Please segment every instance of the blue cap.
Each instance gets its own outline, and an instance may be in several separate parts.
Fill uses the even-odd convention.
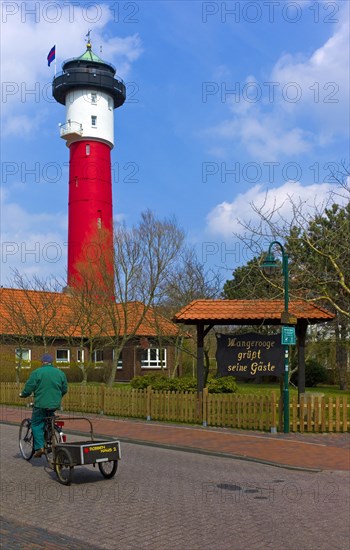
[[[47,353],[42,356],[41,361],[43,363],[53,363],[53,358],[49,353],[48,355]]]

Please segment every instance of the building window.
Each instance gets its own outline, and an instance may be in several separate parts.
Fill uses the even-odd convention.
[[[97,125],[97,116],[92,115],[91,118],[91,125],[92,127],[96,127]]]
[[[113,102],[111,97],[108,97],[108,109],[111,111],[113,108]]]
[[[16,363],[20,363],[25,365],[23,366],[30,366],[31,358],[31,349],[27,348],[16,348],[15,351]]]
[[[70,361],[70,350],[68,349],[57,349],[56,352],[56,362],[59,363],[69,363]]]
[[[89,156],[90,154],[90,144],[86,144],[86,156]]]
[[[93,104],[97,104],[97,94],[96,92],[92,92],[91,95],[91,103]]]
[[[117,367],[117,369],[122,369],[123,367],[123,351],[121,351],[119,355]],[[115,359],[115,354],[116,350],[114,348],[113,351],[113,364]]]
[[[141,359],[141,368],[166,368],[166,349],[162,348],[150,348],[143,351]]]
[[[83,363],[84,361],[84,349],[78,349],[77,352],[77,362],[79,363]]]
[[[92,361],[95,363],[102,363],[104,359],[103,358],[103,350],[99,349],[92,351]]]

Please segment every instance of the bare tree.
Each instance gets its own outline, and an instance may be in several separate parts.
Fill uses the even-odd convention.
[[[162,305],[172,310],[172,314],[191,302],[196,299],[215,299],[219,297],[221,292],[223,279],[221,274],[218,270],[210,269],[206,269],[204,264],[200,262],[193,247],[185,246],[175,267],[166,279],[164,289],[164,293]]]
[[[205,265],[199,260],[193,247],[185,246],[174,269],[169,275],[165,282],[164,293],[162,304],[162,312],[169,317],[171,317],[182,308],[194,300],[201,299],[216,299],[221,295],[223,277],[219,271],[212,269],[206,269]],[[186,327],[186,339],[183,330],[179,333],[176,345],[176,367],[180,362],[184,353],[196,358],[196,340],[195,329],[192,327]],[[205,380],[206,382],[209,372],[210,338],[207,338],[204,350],[205,364]],[[187,345],[190,341],[191,345]]]
[[[66,291],[68,299],[67,304],[66,329],[65,333],[68,341],[72,346],[76,346],[82,351],[80,359],[75,361],[82,374],[82,385],[87,383],[89,374],[95,367],[94,353],[110,344],[108,336],[108,326],[106,322],[103,304],[106,296],[103,292],[101,295],[101,279],[97,278],[95,269],[91,269],[91,265],[88,264],[84,266],[80,266],[79,287],[67,289]],[[108,300],[112,300],[111,299],[107,293]],[[87,350],[87,356],[83,353]]]
[[[1,289],[1,296],[3,316],[2,322],[3,326],[2,332],[7,335],[7,341],[15,344],[19,348],[19,353],[16,359],[16,380],[19,381],[21,369],[27,363],[23,359],[21,351],[31,344],[41,345],[46,349],[58,336],[62,335],[61,310],[61,296],[59,282],[43,280],[36,276],[31,280],[14,269],[10,289]]]
[[[350,235],[350,203],[349,172],[335,172],[332,176],[339,184],[330,194],[324,204],[315,206],[311,210],[301,198],[286,197],[290,215],[288,219],[282,215],[282,206],[269,205],[267,201],[261,206],[251,205],[253,210],[258,217],[258,223],[240,221],[245,233],[236,236],[252,251],[252,255],[263,258],[272,239],[282,241],[289,256],[290,282],[290,297],[302,299],[330,308],[338,314],[334,335],[337,347],[337,364],[341,387],[346,388],[346,373],[348,360],[344,344],[349,335],[350,317],[350,283],[349,279],[350,267],[349,245]],[[277,277],[272,280],[264,279],[283,295],[283,278]]]
[[[115,228],[114,263],[115,302],[107,299],[103,301],[104,314],[108,327],[110,341],[114,348],[114,359],[110,375],[107,384],[112,385],[115,379],[118,362],[121,353],[127,342],[134,338],[145,319],[150,309],[161,301],[163,295],[165,283],[175,264],[182,249],[184,238],[184,233],[178,226],[175,219],[157,219],[152,212],[148,210],[142,214],[140,223],[130,229],[121,224]]]

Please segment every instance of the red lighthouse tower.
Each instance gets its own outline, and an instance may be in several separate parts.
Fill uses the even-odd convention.
[[[92,264],[97,272],[100,268],[113,274],[113,219],[112,206],[111,151],[114,145],[114,109],[120,107],[125,102],[126,92],[124,82],[115,76],[116,69],[93,53],[89,37],[86,52],[78,58],[69,59],[62,64],[62,72],[57,74],[53,81],[53,97],[66,107],[66,122],[60,126],[61,137],[65,139],[70,152],[69,175],[68,238],[68,287],[79,287],[85,268]]]

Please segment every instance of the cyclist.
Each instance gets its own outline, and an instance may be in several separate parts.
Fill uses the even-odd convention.
[[[53,365],[53,360],[52,356],[48,354],[44,354],[41,359],[42,366],[31,373],[20,395],[24,398],[34,394],[35,399],[32,416],[32,430],[34,438],[34,457],[39,458],[44,454],[44,438],[45,418],[52,415],[56,409],[60,408],[62,397],[68,392],[67,379],[65,373]]]

